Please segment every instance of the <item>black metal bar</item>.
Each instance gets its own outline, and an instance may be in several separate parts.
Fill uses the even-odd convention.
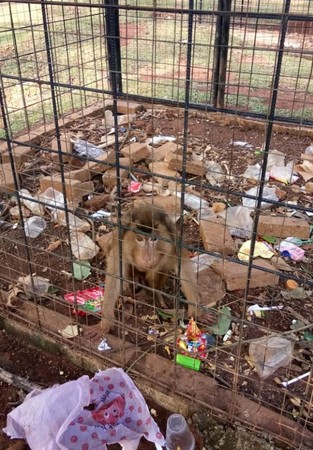
[[[225,12],[207,9],[203,10],[198,9],[194,9],[192,14],[197,15],[212,16],[216,15],[233,16],[249,18],[268,19],[268,20],[273,19],[281,21],[282,17],[282,13],[266,13],[258,11],[259,12]],[[104,9],[106,6],[102,4],[83,2],[82,3],[78,2],[62,1],[46,0],[45,4],[49,5],[64,6],[69,6],[71,7],[75,6],[83,8],[85,7],[99,9]],[[134,5],[116,5],[111,5],[112,9],[126,10],[148,12],[153,12],[155,7],[149,7]],[[159,13],[180,14],[189,14],[189,9],[183,8],[181,9],[164,7],[158,6],[157,10]],[[290,14],[288,17],[288,21],[300,21],[313,22],[313,15]],[[41,4],[41,0],[15,0],[14,3],[29,4]]]
[[[214,46],[213,69],[212,93],[212,103],[215,108],[217,107],[218,95],[219,74],[220,68],[220,53],[222,37],[222,26],[223,16],[219,14],[216,19],[215,38]],[[221,12],[223,9],[223,0],[218,0],[218,12]]]
[[[113,6],[118,6],[118,0],[104,0],[105,10],[106,34],[106,40],[108,56],[109,76],[109,80],[112,91],[118,93],[122,92],[121,60],[120,38],[119,17],[119,9]]]
[[[224,108],[225,90],[226,81],[227,75],[227,66],[228,46],[229,42],[230,20],[230,16],[226,15],[222,17],[221,30],[220,50],[219,63],[218,81],[217,90],[217,101],[216,106],[219,108]],[[223,12],[227,12],[231,10],[231,0],[222,0]]]
[[[288,15],[290,8],[291,0],[285,0],[284,13],[282,16],[280,38],[277,58],[274,70],[273,84],[270,111],[268,117],[267,127],[265,135],[265,144],[263,160],[258,194],[251,242],[246,288],[245,293],[245,300],[247,297],[251,279],[252,265],[254,250],[257,237],[257,230],[258,226],[264,187],[266,184],[266,177],[267,165],[272,135],[276,104],[281,73],[285,42],[288,25]]]

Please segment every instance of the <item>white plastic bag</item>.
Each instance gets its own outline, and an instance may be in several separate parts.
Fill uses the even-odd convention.
[[[125,450],[135,450],[142,436],[158,445],[164,445],[165,441],[150,413],[145,401],[140,392],[131,379],[122,369],[113,368],[98,373],[90,380],[88,376],[84,376],[76,380],[41,391],[37,390],[29,394],[21,405],[8,414],[7,426],[3,431],[13,438],[25,438],[32,450],[84,450],[107,449],[106,444],[120,443]]]
[[[234,206],[236,207],[231,207],[222,212],[218,214],[218,216],[226,219],[226,225],[229,229],[231,235],[237,237],[246,239],[251,237],[252,233],[253,221],[251,217],[251,213],[253,209],[242,206]]]
[[[276,189],[275,187],[271,188],[267,186],[265,186],[263,190],[263,194],[262,199],[277,201],[278,201],[278,198],[276,194]],[[258,199],[243,198],[242,202],[244,207],[252,208],[256,208]],[[249,195],[258,197],[259,189],[259,187],[254,187],[249,190],[245,193]],[[271,207],[271,203],[263,202],[261,204],[261,209],[267,209]]]

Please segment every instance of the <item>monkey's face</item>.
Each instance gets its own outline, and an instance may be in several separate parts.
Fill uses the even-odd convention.
[[[162,211],[156,211],[152,208],[146,206],[133,209],[125,224],[132,229],[125,232],[123,242],[127,255],[128,262],[133,265],[142,272],[162,266],[167,266],[166,261],[175,253],[175,247],[169,241],[173,242],[174,226],[168,216]]]

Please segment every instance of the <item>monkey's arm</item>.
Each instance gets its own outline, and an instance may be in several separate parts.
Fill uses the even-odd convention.
[[[120,290],[121,284],[120,285],[119,257],[118,230],[115,230],[113,233],[112,245],[107,254],[106,265],[105,290],[102,305],[102,314],[101,327],[104,333],[108,333],[113,326],[114,316],[114,310],[118,299],[120,294]]]
[[[181,289],[189,303],[188,306],[188,316],[196,318],[199,313],[197,306],[201,301],[199,290],[197,285],[196,276],[192,263],[188,255],[188,252],[183,250],[182,254],[181,265],[181,271],[180,275]]]

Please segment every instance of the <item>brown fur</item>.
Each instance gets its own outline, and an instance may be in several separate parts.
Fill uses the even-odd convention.
[[[164,211],[153,207],[147,204],[134,207],[123,218],[122,223],[125,228],[122,232],[122,265],[123,291],[130,290],[131,285],[137,282],[156,290],[162,290],[167,282],[170,272],[178,273],[178,263],[176,241],[176,229],[175,225]],[[106,286],[102,310],[102,330],[107,333],[113,327],[114,309],[120,294],[121,287],[119,263],[119,231],[115,229],[108,249],[106,253],[107,261]],[[182,291],[189,302],[199,303],[200,298],[192,265],[187,251],[183,249],[182,254],[180,279]],[[195,315],[196,305],[189,304],[188,309],[188,315]],[[158,297],[161,301],[160,294]]]

